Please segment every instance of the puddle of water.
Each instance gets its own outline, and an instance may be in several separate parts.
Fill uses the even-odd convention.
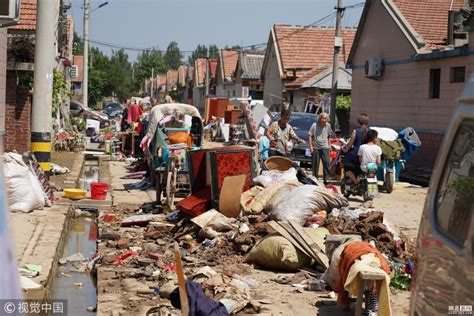
[[[88,272],[84,273],[79,273],[74,271],[81,265],[77,263],[69,263],[59,266],[55,278],[53,285],[52,294],[52,299],[67,299],[68,308],[68,315],[96,315],[87,311],[88,306],[96,307],[97,303],[97,296],[95,284],[93,279]],[[83,217],[79,217],[70,219],[68,230],[68,235],[63,252],[62,257],[66,257],[79,252],[89,259],[96,253],[97,226],[94,219]],[[75,283],[82,283],[82,286],[76,286]],[[69,276],[60,275],[62,272]]]

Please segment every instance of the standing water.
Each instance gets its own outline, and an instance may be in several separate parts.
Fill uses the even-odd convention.
[[[68,315],[95,315],[95,312],[87,312],[90,306],[95,311],[97,303],[97,294],[95,281],[88,270],[86,270],[87,262],[65,262],[61,260],[53,283],[52,294],[52,299],[67,299]],[[69,220],[67,237],[62,256],[64,258],[79,253],[89,260],[95,255],[97,247],[97,227],[95,214],[83,211],[75,211],[75,217]],[[90,182],[99,182],[99,164],[98,160],[85,160],[80,178],[80,187],[90,191]],[[81,204],[79,200],[77,204]]]
[[[97,303],[97,297],[95,283],[88,270],[86,272],[87,262],[68,262],[62,265],[59,265],[53,286],[52,299],[67,299],[68,315],[81,315],[88,314],[87,309],[89,307],[95,308]],[[62,256],[64,258],[80,252],[88,259],[92,258],[96,252],[97,226],[91,217],[78,217],[69,220],[68,235]]]

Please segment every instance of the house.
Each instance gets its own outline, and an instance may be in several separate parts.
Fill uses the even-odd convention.
[[[216,97],[226,98],[239,97],[242,95],[241,84],[237,84],[235,81],[235,74],[237,63],[239,56],[239,50],[233,50],[221,49],[219,52],[217,64],[216,91]]]
[[[70,73],[71,79],[71,91],[73,95],[73,99],[77,101],[82,102],[83,98],[82,96],[83,94],[82,88],[83,76],[83,55],[74,55],[73,58],[72,65]]]
[[[155,100],[159,103],[163,103],[166,93],[166,84],[167,80],[166,76],[162,75],[157,75],[154,79],[153,83],[155,88],[154,89],[154,96]]]
[[[308,87],[302,87],[292,82],[304,76],[300,83],[320,82],[324,78],[317,77],[323,74],[322,70],[326,69],[332,69],[333,59],[335,28],[295,26],[275,24],[271,29],[261,73],[264,84],[263,96],[265,105],[269,108],[273,106],[274,110],[280,110],[284,100],[292,104],[292,110],[303,111],[307,100],[312,100],[315,96],[312,91],[307,91]],[[355,29],[347,28],[341,30],[341,36],[343,40],[343,45],[339,55],[339,65],[344,67],[356,33]],[[350,79],[345,77],[350,74],[340,69],[339,74],[346,80],[345,84],[350,84]],[[332,74],[330,70],[329,77],[324,73],[326,81],[331,80]],[[347,92],[351,88],[344,87],[340,92]],[[318,87],[310,87],[317,91]]]
[[[36,28],[37,0],[20,0],[20,9],[19,24],[8,27],[7,32],[8,49],[7,54],[6,92],[5,111],[5,124],[4,151],[16,150],[22,152],[31,150],[31,123],[32,93],[34,73],[35,38]],[[59,7],[55,47],[56,47],[55,55],[51,56],[52,68],[61,73],[67,78],[67,73],[70,63],[69,54],[72,49],[72,35],[71,28],[73,24],[72,18],[67,16],[68,5],[64,4],[63,0],[59,0]]]
[[[181,65],[178,70],[178,85],[181,90],[181,97],[180,102],[188,104],[192,104],[193,78],[194,67],[191,67],[187,65]]]
[[[241,94],[237,97],[249,97],[260,100],[263,99],[263,84],[260,77],[264,58],[264,54],[258,54],[245,52],[241,52],[238,59],[236,67],[235,76],[235,84],[241,86]]]
[[[199,58],[195,60],[193,76],[193,93],[192,102],[193,106],[197,107],[200,111],[204,112],[204,104],[206,96],[206,63],[209,68],[209,94],[213,96],[216,92],[216,82],[217,60],[213,59]]]
[[[362,15],[355,40],[348,61],[348,66],[353,72],[351,117],[355,117],[363,111],[369,115],[371,125],[391,127],[397,131],[406,127],[414,127],[422,142],[422,146],[414,158],[408,162],[416,166],[432,167],[449,121],[467,79],[474,69],[474,56],[473,33],[468,33],[463,27],[463,21],[471,9],[464,0],[435,0],[415,1],[393,0],[367,0]]]
[[[169,94],[177,90],[178,82],[178,71],[176,70],[168,70],[166,76],[166,93]]]

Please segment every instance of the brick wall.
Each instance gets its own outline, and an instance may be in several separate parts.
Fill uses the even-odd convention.
[[[18,151],[20,153],[30,150],[31,146],[31,132],[30,128],[31,124],[31,99],[29,89],[25,87],[17,86],[17,77],[15,72],[7,72],[6,93],[5,118],[5,147],[4,149],[6,152],[14,150]]]

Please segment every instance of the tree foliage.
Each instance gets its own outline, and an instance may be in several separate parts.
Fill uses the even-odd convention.
[[[188,57],[188,61],[189,65],[193,66],[195,61],[199,58],[206,58],[209,50],[209,57],[212,58],[217,58],[219,50],[217,46],[218,45],[212,44],[208,46],[199,44],[196,48],[191,54],[192,55]]]
[[[163,58],[162,53],[158,50],[152,49],[141,52],[138,56],[137,60],[134,65],[134,85],[135,91],[139,91],[142,83],[147,79],[151,78],[152,73],[152,69],[154,69],[154,75],[163,74],[167,73],[168,67]]]
[[[177,42],[173,41],[171,42],[170,42],[167,48],[164,58],[165,63],[168,67],[170,69],[177,70],[182,63],[181,60],[183,57],[183,55],[180,50],[178,46]]]

